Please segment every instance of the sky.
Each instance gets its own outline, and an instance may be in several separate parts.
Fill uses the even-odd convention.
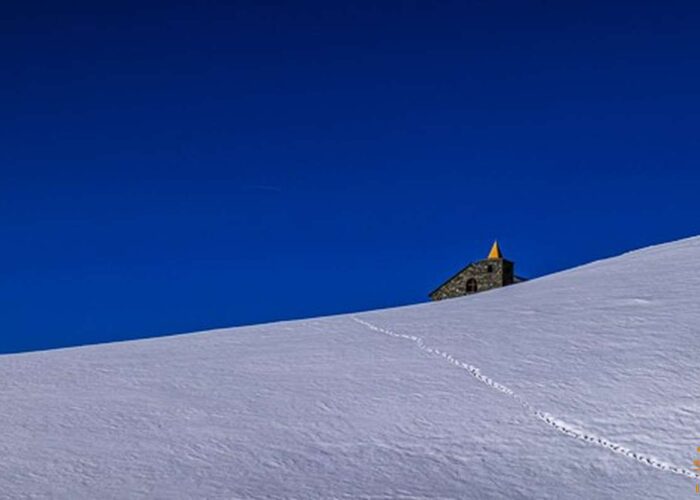
[[[0,14],[2,77],[0,81],[0,319],[0,352],[8,353],[156,336],[200,330],[404,305],[428,300],[426,294],[467,263],[484,257],[496,237],[519,275],[533,278],[645,246],[699,234],[700,150],[700,6],[697,2],[497,1],[297,2],[9,2]]]

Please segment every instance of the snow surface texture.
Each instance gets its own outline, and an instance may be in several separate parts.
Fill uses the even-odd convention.
[[[627,254],[522,284],[469,297],[374,312],[231,329],[148,340],[0,357],[0,498],[372,498],[617,498],[692,499],[699,479],[691,464],[700,440],[700,237]]]

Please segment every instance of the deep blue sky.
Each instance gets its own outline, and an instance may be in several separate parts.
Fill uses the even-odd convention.
[[[392,2],[102,2],[8,3],[0,14],[2,133],[0,137],[0,353],[133,338],[406,304],[425,300],[427,293],[467,262],[484,257],[496,236],[520,275],[535,277],[635,248],[699,233],[700,151],[700,6],[699,2],[529,1],[458,1]]]

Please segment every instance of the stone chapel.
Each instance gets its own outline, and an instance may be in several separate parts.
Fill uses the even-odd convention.
[[[514,262],[508,260],[503,257],[499,244],[495,241],[486,259],[471,263],[450,278],[428,295],[433,300],[439,300],[472,294],[521,282],[526,280],[514,274]]]

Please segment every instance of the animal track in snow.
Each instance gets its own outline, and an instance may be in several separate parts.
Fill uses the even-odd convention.
[[[511,397],[530,413],[540,420],[562,433],[574,438],[600,446],[633,459],[645,465],[691,478],[698,479],[700,475],[688,469],[664,462],[651,456],[635,452],[623,446],[610,441],[593,433],[580,429],[536,408],[527,401],[507,387],[484,375],[478,367],[460,361],[447,352],[428,346],[421,337],[399,333],[378,326],[356,317],[351,317],[354,321],[373,331],[396,338],[409,340],[416,344],[418,348],[427,353],[440,356],[452,364],[467,371],[474,377],[490,387]]]

